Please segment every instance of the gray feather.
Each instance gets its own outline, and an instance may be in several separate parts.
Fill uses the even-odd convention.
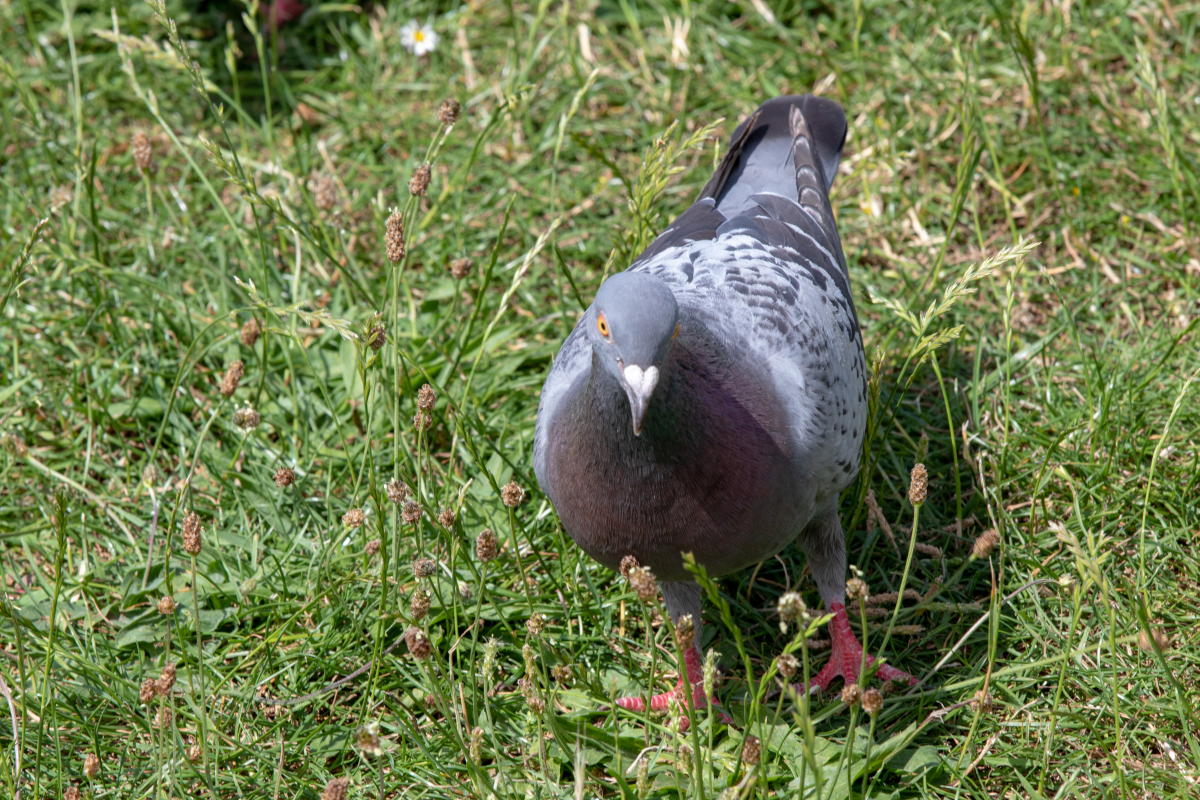
[[[847,126],[841,108],[827,100],[803,96],[769,100],[735,130],[728,153],[697,201],[649,246],[628,271],[656,277],[672,291],[678,307],[679,335],[666,352],[641,437],[629,430],[629,406],[608,363],[611,354],[594,330],[596,309],[591,309],[565,342],[543,389],[535,437],[535,471],[570,535],[593,557],[614,569],[624,555],[633,554],[666,582],[689,581],[678,554],[691,551],[712,575],[721,575],[761,561],[799,538],[827,601],[841,599],[846,556],[835,501],[857,474],[867,414],[865,358],[845,262],[828,195],[838,164]],[[690,606],[690,591],[670,590],[680,596],[667,605]]]

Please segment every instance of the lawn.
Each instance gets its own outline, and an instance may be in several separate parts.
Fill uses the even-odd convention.
[[[1200,792],[1200,468],[1200,80],[1200,4],[1177,2],[820,2],[814,0],[401,3],[315,6],[275,29],[257,1],[0,1],[0,530],[0,796],[25,798],[964,798],[1189,798]],[[651,717],[614,708],[613,697],[674,685],[678,650],[662,609],[576,549],[534,480],[530,453],[539,392],[555,353],[607,273],[620,270],[699,193],[738,121],[771,95],[814,91],[844,105],[851,127],[833,195],[871,368],[872,421],[860,479],[841,499],[849,556],[872,595],[850,615],[869,650],[925,680],[920,690],[889,690],[871,715],[834,693],[798,700],[778,671],[790,653],[814,671],[826,657],[822,627],[783,630],[776,604],[788,589],[819,605],[798,549],[710,584],[703,643],[715,656],[712,683],[732,722],[700,708]],[[929,498],[915,510],[907,495],[915,463],[928,468]],[[415,21],[430,52],[409,52]]]

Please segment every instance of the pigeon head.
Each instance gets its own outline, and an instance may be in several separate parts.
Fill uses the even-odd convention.
[[[679,328],[678,306],[673,293],[660,278],[646,273],[622,272],[609,277],[600,288],[588,313],[587,335],[600,364],[623,388],[629,400],[634,433],[639,436],[650,399],[659,380],[661,367]]]

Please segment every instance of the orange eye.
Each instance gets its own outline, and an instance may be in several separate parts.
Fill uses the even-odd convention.
[[[680,327],[679,323],[677,323],[677,325],[673,334],[671,338],[673,340],[679,335]]]
[[[600,334],[606,337],[610,335],[609,327],[605,315],[600,313],[597,319],[597,324]]]

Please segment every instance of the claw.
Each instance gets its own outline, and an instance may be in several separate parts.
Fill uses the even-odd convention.
[[[835,602],[830,605],[835,617],[830,624],[832,650],[829,662],[825,666],[809,684],[809,691],[826,691],[835,678],[840,677],[848,684],[856,681],[864,664],[862,647],[851,630],[844,604]],[[901,680],[915,686],[918,682],[912,675],[886,664],[881,664],[876,674],[882,680]],[[875,662],[875,658],[867,654],[865,664],[869,666]]]
[[[715,697],[711,698],[706,697],[699,677],[702,673],[702,663],[699,649],[694,647],[685,653],[686,675],[681,676],[676,686],[672,691],[652,696],[650,700],[650,710],[657,712],[668,711],[670,701],[685,702],[686,692],[690,687],[693,707],[697,710],[711,705],[719,710],[719,715],[722,722],[729,724],[734,722],[723,710]],[[646,712],[646,703],[644,698],[633,696],[616,699],[617,705],[627,710],[637,712]],[[681,730],[686,730],[689,723],[686,715],[682,721]]]

